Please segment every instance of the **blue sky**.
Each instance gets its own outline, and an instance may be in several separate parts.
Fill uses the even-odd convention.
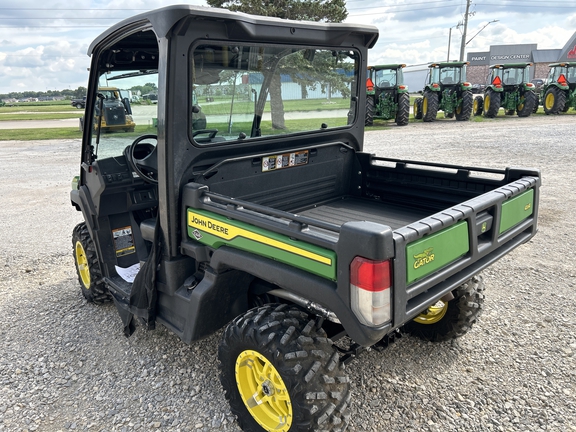
[[[89,59],[86,54],[88,46],[94,38],[108,27],[125,18],[155,8],[185,2],[170,0],[77,0],[73,2],[60,0],[3,0],[0,4],[0,94],[16,91],[43,91],[86,86],[88,74]],[[371,64],[395,63],[421,64],[447,59],[449,30],[452,26],[451,59],[458,59],[462,27],[455,28],[463,19],[467,0],[348,0],[347,5],[349,16],[346,22],[376,25],[380,31],[379,41],[368,57]],[[467,41],[490,21],[499,20],[488,25],[466,45],[467,52],[487,51],[490,45],[526,43],[537,43],[539,49],[562,48],[576,30],[576,1],[510,0],[479,0],[471,4]],[[204,6],[205,0],[190,0],[189,4]]]

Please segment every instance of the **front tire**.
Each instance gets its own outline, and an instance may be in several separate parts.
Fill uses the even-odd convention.
[[[78,277],[82,293],[88,302],[100,304],[111,300],[111,296],[105,284],[102,280],[101,272],[94,244],[91,238],[85,223],[80,223],[74,228],[72,236],[73,253]]]
[[[436,120],[439,104],[438,93],[429,91],[425,91],[423,96],[422,107],[423,122],[431,122]]]
[[[473,107],[473,95],[471,91],[465,91],[462,95],[462,101],[460,105],[456,108],[455,115],[457,121],[468,121],[472,115]]]
[[[319,429],[328,431],[345,430],[350,417],[348,407],[351,396],[348,379],[339,360],[339,355],[324,332],[308,314],[297,308],[286,305],[270,304],[250,310],[230,323],[224,333],[218,351],[220,363],[220,379],[232,411],[236,416],[243,431],[260,432],[264,430],[287,431],[306,431]]]
[[[410,96],[406,93],[401,93],[398,98],[398,105],[395,122],[399,126],[403,126],[407,125],[409,120],[410,102]]]
[[[500,106],[501,94],[490,90],[485,94],[484,101],[484,116],[488,118],[494,118],[497,116]]]
[[[524,100],[520,102],[520,103],[517,107],[517,115],[520,117],[528,117],[532,114],[534,107],[537,103],[537,99],[536,94],[532,91],[526,91],[524,94]]]
[[[473,114],[474,116],[478,116],[482,115],[483,111],[483,100],[482,96],[477,96],[474,98],[473,107]]]
[[[446,302],[440,301],[430,307],[424,312],[404,326],[404,330],[409,333],[426,341],[439,342],[455,339],[467,333],[477,321],[483,310],[485,286],[482,277],[478,275],[474,277],[454,290],[452,293],[455,297],[451,300]]]
[[[416,98],[414,102],[413,108],[413,112],[414,118],[415,119],[419,120],[422,119],[422,98]]]

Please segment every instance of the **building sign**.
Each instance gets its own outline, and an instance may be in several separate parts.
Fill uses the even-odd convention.
[[[507,63],[528,62],[532,62],[532,51],[537,50],[537,44],[520,44],[516,45],[496,45],[490,47],[490,64]]]
[[[576,59],[576,45],[568,52],[567,57],[569,59]]]
[[[490,63],[489,59],[490,57],[490,53],[488,52],[476,52],[472,53],[468,53],[467,57],[467,61],[470,62],[470,66],[489,65]]]
[[[559,57],[557,62],[570,61],[576,61],[576,31],[562,49]]]

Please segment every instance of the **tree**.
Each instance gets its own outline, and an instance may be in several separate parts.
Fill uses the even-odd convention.
[[[258,15],[303,21],[342,22],[348,15],[345,0],[207,0],[208,5],[212,7],[225,8],[230,10]],[[270,101],[272,117],[272,126],[276,129],[284,129],[285,127],[280,75],[270,82]],[[306,90],[303,86],[303,95]]]

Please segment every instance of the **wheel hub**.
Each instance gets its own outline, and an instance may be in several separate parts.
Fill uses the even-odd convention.
[[[257,423],[266,430],[272,430],[282,432],[287,432],[291,426],[293,413],[288,389],[279,373],[271,362],[261,354],[252,350],[245,350],[237,357],[235,369],[236,382],[239,394],[249,412]]]
[[[439,301],[435,304],[431,306],[424,312],[415,318],[414,321],[421,324],[434,324],[440,321],[445,315],[448,309],[448,302]]]

